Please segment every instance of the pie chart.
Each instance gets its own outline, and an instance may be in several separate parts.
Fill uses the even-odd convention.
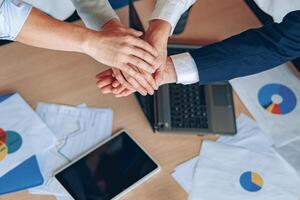
[[[240,184],[243,189],[250,192],[256,192],[262,189],[264,183],[263,179],[258,173],[250,171],[245,171],[240,177]]]
[[[258,96],[258,100],[261,106],[267,111],[273,114],[278,115],[283,115],[287,114],[291,112],[295,109],[297,103],[297,99],[296,96],[293,91],[289,88],[281,84],[277,84],[275,83],[273,84],[268,84],[262,87],[259,91]]]
[[[4,143],[6,142],[6,133],[1,127],[0,129],[0,141]]]
[[[8,152],[7,146],[1,141],[0,142],[0,161],[4,159],[6,156]]]
[[[5,143],[8,149],[8,154],[14,153],[15,152],[20,149],[20,148],[22,144],[22,138],[19,133],[18,133],[14,131],[6,131],[7,136],[6,137],[6,143]]]

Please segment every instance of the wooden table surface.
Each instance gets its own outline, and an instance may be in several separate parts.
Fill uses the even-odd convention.
[[[18,91],[34,109],[38,101],[61,104],[74,105],[85,103],[89,106],[98,108],[109,107],[114,110],[113,132],[123,128],[127,129],[158,162],[162,167],[161,172],[123,197],[123,199],[154,200],[179,200],[186,199],[187,195],[170,174],[177,165],[197,155],[204,137],[188,135],[158,135],[153,133],[134,96],[118,99],[110,95],[101,95],[95,85],[95,75],[107,67],[97,62],[86,55],[47,50],[31,47],[17,43],[14,43],[0,47],[0,94]],[[257,27],[261,25],[246,5],[243,0],[199,0],[192,9],[186,29],[183,33],[170,40],[180,42],[206,44],[221,40],[251,27]],[[56,198],[49,196],[33,196],[24,191],[17,193],[1,196],[0,200],[51,200]],[[137,3],[138,12],[144,17],[149,16],[153,7],[153,0],[145,0]],[[235,94],[234,98],[237,117],[241,112],[250,114]],[[123,8],[118,11],[123,22],[127,22],[127,8]]]

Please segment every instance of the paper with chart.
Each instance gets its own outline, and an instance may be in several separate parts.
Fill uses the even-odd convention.
[[[48,152],[38,155],[41,170],[46,180],[45,184],[42,186],[30,189],[30,193],[37,194],[54,194],[58,196],[64,196],[65,194],[56,189],[57,187],[57,181],[52,177],[54,172],[58,170],[104,140],[111,136],[112,130],[112,109],[98,109],[66,106],[51,104],[39,103],[36,110],[39,115],[55,134],[58,139],[59,143],[55,148],[53,148]]]
[[[237,135],[233,136],[222,136],[212,145],[206,146],[202,146],[200,155],[176,167],[175,171],[172,175],[184,189],[188,193],[194,193],[191,199],[214,199],[213,193],[208,192],[204,195],[199,195],[204,193],[204,190],[209,191],[206,186],[210,184],[217,185],[224,180],[230,180],[230,176],[236,172],[225,169],[228,166],[236,169],[251,161],[249,169],[239,170],[241,172],[235,175],[235,182],[232,181],[226,185],[221,185],[218,193],[225,193],[220,188],[233,192],[238,197],[244,189],[243,199],[253,199],[248,195],[250,190],[258,190],[250,192],[255,194],[255,199],[278,199],[271,195],[268,191],[276,192],[276,189],[264,186],[259,180],[269,183],[271,182],[275,185],[280,187],[279,179],[288,189],[284,189],[287,193],[283,193],[277,189],[279,192],[274,194],[279,195],[286,195],[283,197],[300,197],[300,192],[298,184],[300,178],[295,170],[281,157],[276,153],[270,140],[258,126],[256,122],[242,114],[237,120]],[[268,162],[276,165],[277,169],[280,169],[280,173],[285,174],[287,178],[277,178],[277,173],[270,168],[266,169],[260,166],[255,164],[263,162],[262,166],[267,166]],[[199,165],[201,173],[201,178],[195,175],[197,170],[199,170]],[[275,179],[270,175],[266,175],[265,170],[274,174]],[[196,184],[200,189],[196,188],[196,192],[191,189]],[[237,152],[242,152],[243,156],[234,155]],[[231,196],[229,198],[223,195],[224,199],[232,199]],[[209,171],[216,175],[209,176]],[[212,164],[212,160],[220,163]],[[232,187],[230,189],[226,188],[228,184]],[[233,156],[234,158],[230,159],[226,156]],[[224,170],[229,174],[222,174]],[[255,177],[255,181],[251,180],[251,177]],[[265,163],[264,159],[269,161]],[[285,180],[289,180],[287,184]],[[257,191],[262,191],[256,194]],[[264,196],[261,196],[262,192]]]
[[[222,136],[218,138],[217,142],[224,143],[224,144],[233,145],[251,150],[255,152],[273,152],[272,144],[269,138],[263,132],[258,126],[257,123],[242,113],[238,118],[236,123],[237,125],[237,134],[234,136]],[[198,159],[198,156],[194,158],[181,164],[176,167],[174,172],[172,175],[177,181],[184,189],[188,194],[191,187],[195,167]]]
[[[38,153],[47,151],[55,145],[56,139],[53,133],[25,101],[19,94],[14,94],[6,100],[0,103],[0,161],[0,176],[4,175],[9,171],[17,166],[30,157]]]
[[[287,64],[285,64],[273,69],[254,75],[236,79],[229,81],[247,108],[254,117],[261,128],[270,136],[277,147],[284,145],[294,140],[300,139],[300,131],[299,127],[300,121],[300,105],[299,101],[300,97],[300,79],[289,69]]]
[[[295,170],[284,160],[276,153],[267,152],[259,153],[243,148],[218,142],[204,141],[202,145],[201,152],[196,165],[191,189],[189,195],[189,200],[214,200],[219,199],[221,194],[222,200],[275,200],[298,199],[300,195],[300,179]]]

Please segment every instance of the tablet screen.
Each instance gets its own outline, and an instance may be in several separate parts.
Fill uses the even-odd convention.
[[[102,200],[111,199],[153,171],[158,168],[157,164],[146,154],[126,132],[123,132],[107,142],[60,172],[55,176],[57,179],[71,195],[75,200]]]

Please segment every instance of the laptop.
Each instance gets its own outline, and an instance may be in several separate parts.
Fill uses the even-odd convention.
[[[222,82],[218,83],[212,84],[206,86],[197,84],[186,85],[178,84],[170,84],[161,86],[152,97],[151,95],[143,96],[137,93],[135,95],[150,125],[155,133],[167,133],[200,134],[225,134],[232,135],[236,133],[236,128],[232,88],[228,82]],[[129,1],[129,19],[130,27],[144,32],[144,28],[133,4],[132,1]],[[168,54],[171,55],[186,52],[194,49],[202,47],[198,45],[188,45],[168,44]],[[186,19],[188,15],[184,14]]]

